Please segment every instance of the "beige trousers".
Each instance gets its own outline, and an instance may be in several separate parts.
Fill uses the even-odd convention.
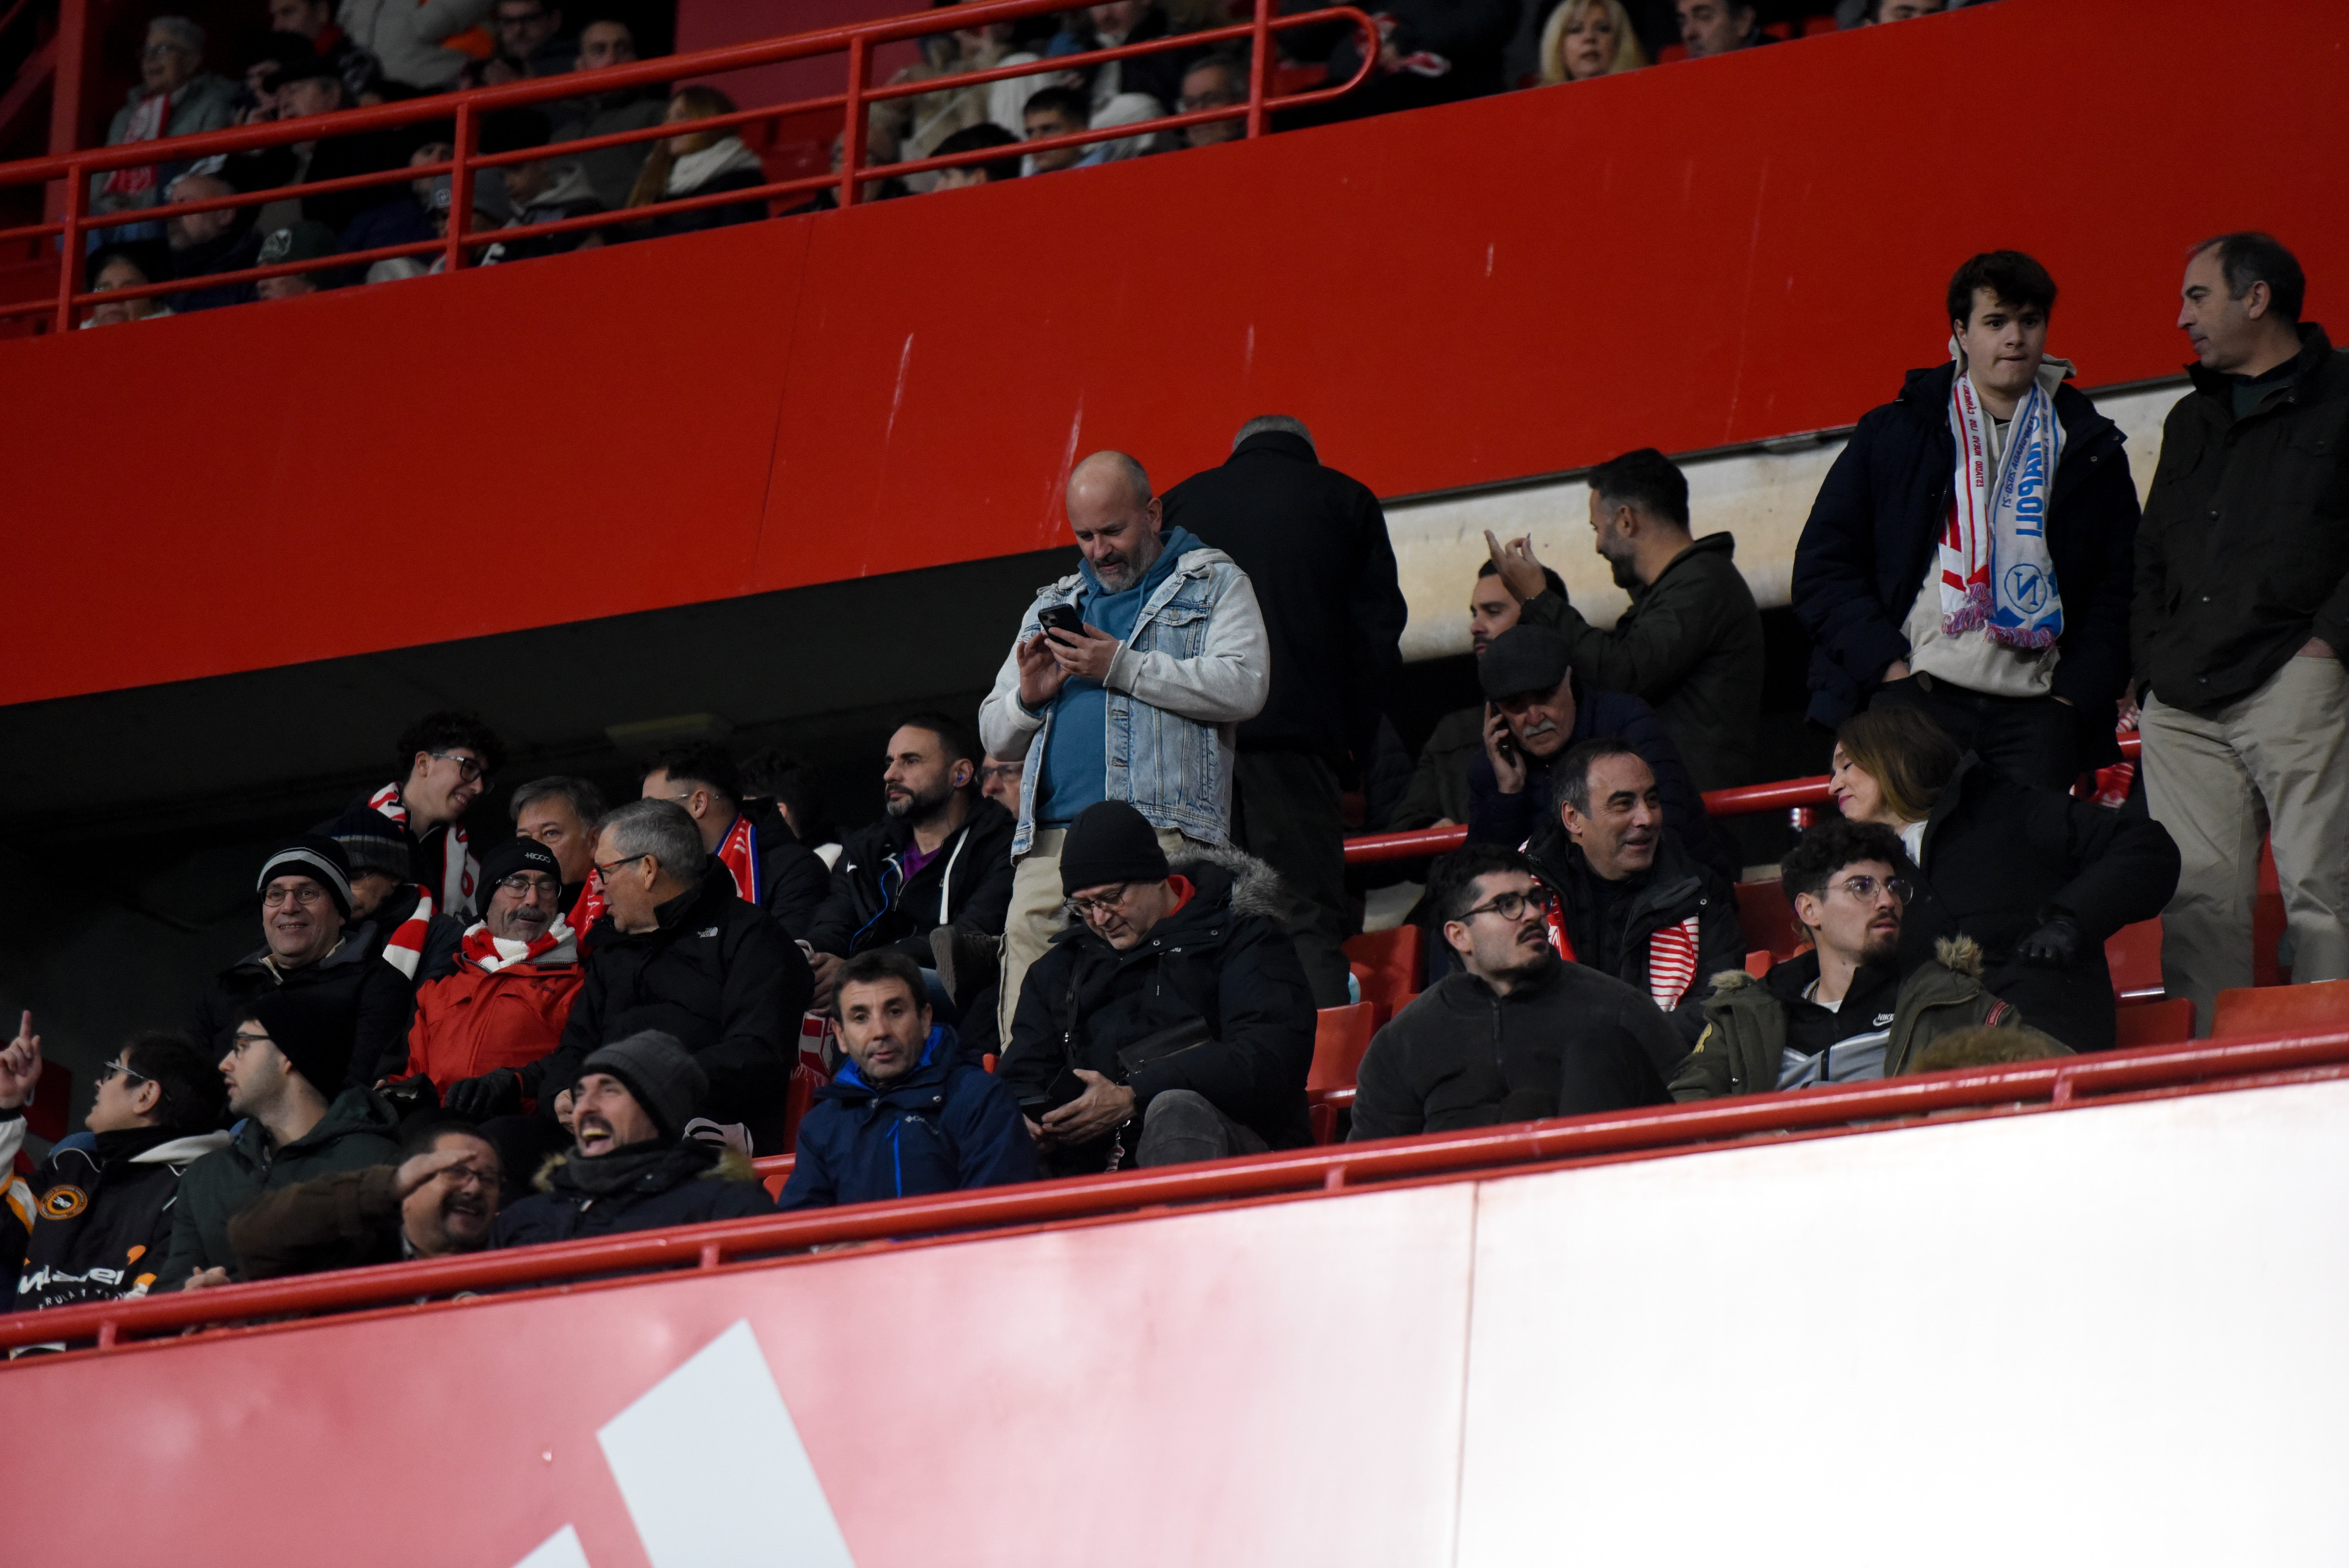
[[[2164,913],[2163,970],[2168,995],[2194,1000],[2198,1035],[2208,1033],[2216,993],[2252,984],[2251,927],[2261,834],[2269,835],[2284,903],[2295,983],[2349,977],[2349,675],[2339,659],[2295,656],[2255,691],[2205,718],[2147,697],[2141,715],[2142,755],[2150,813],[2176,840],[2183,861],[2177,892]]]
[[[1038,828],[1029,851],[1016,861],[1015,880],[1005,928],[999,1011],[999,1050],[1008,1050],[1020,988],[1027,969],[1043,954],[1051,941],[1069,923],[1060,876],[1060,855],[1067,830]],[[1178,830],[1162,827],[1155,830],[1157,840],[1171,861],[1197,848]]]

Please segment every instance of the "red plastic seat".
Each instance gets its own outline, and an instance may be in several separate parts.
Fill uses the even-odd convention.
[[[794,1067],[787,1089],[783,1144],[786,1152],[795,1150],[796,1133],[802,1119],[812,1107],[815,1092],[830,1080],[827,1076],[810,1065],[804,1055]]]
[[[1764,948],[1780,961],[1792,956],[1808,947],[1808,937],[1796,922],[1782,891],[1781,882],[1775,881],[1738,882],[1735,889],[1740,920],[1748,945]]]
[[[2349,1029],[2349,979],[2291,985],[2237,988],[2220,992],[2214,1006],[2211,1038],[2240,1037]]]
[[[1423,958],[1423,928],[1408,924],[1385,931],[1364,933],[1345,941],[1344,947],[1351,969],[1361,985],[1363,1000],[1373,1006],[1376,1025],[1381,1026],[1419,992]]]
[[[1367,1002],[1318,1010],[1314,1057],[1307,1085],[1309,1093],[1353,1087],[1361,1062],[1376,1027],[1371,1004]]]
[[[2106,953],[2115,995],[2124,1002],[2144,999],[2158,999],[2165,994],[2161,963],[2162,925],[2159,917],[2124,927],[2106,942]]]
[[[1749,951],[1745,962],[1746,973],[1756,979],[1766,975],[1776,961],[1775,955],[1766,948]]]
[[[2116,1048],[2127,1048],[2186,1043],[2191,1039],[2194,1018],[2192,1002],[2189,997],[2124,1004],[2116,1011]]]

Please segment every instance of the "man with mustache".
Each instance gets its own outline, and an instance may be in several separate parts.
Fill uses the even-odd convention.
[[[1690,859],[1664,823],[1661,793],[1653,770],[1631,746],[1619,739],[1604,738],[1578,743],[1554,769],[1565,842],[1554,858],[1534,860],[1534,868],[1557,898],[1557,938],[1568,957],[1616,976],[1643,992],[1672,1019],[1686,1044],[1692,1046],[1702,1028],[1705,983],[1713,975],[1742,965],[1746,951],[1732,886],[1710,868]]]
[[[1423,992],[1378,1032],[1360,1067],[1350,1139],[1361,1140],[1667,1103],[1666,1078],[1687,1048],[1669,1022],[1640,993],[1609,975],[1560,959],[1549,940],[1545,916],[1546,894],[1522,853],[1506,847],[1474,843],[1435,862],[1425,895],[1461,967]]]
[[[503,1186],[500,1160],[491,1142],[471,1129],[453,1122],[430,1122],[403,1139],[401,1162],[349,1171],[269,1193],[230,1221],[227,1233],[243,1280],[256,1280],[478,1251],[486,1246]]]
[[[458,1083],[502,1068],[516,1070],[554,1051],[584,977],[574,931],[564,920],[562,866],[553,850],[540,841],[517,837],[492,847],[483,861],[482,878],[489,893],[486,915],[463,933],[457,972],[419,987],[415,1018],[407,1037],[404,1077],[423,1077],[456,1116],[473,1120],[452,1090]]]
[[[2028,1045],[2014,1056],[2070,1054],[2064,1046],[2024,1026],[2019,1012],[1981,985],[1982,952],[1970,937],[1943,939],[1932,956],[1903,975],[1899,969],[1900,937],[1912,872],[1899,836],[1887,827],[1835,819],[1806,831],[1782,861],[1783,888],[1796,919],[1813,941],[1813,950],[1775,966],[1758,981],[1739,968],[1716,975],[1704,1007],[1706,1025],[1695,1048],[1671,1078],[1671,1096],[1682,1101],[1887,1078],[1921,1069],[1917,1061],[1936,1040],[1980,1027],[2019,1031]]]
[[[1386,824],[1390,830],[1460,825],[1469,819],[1468,775],[1473,763],[1484,750],[1484,730],[1491,710],[1482,703],[1452,711],[1438,720],[1423,747],[1410,785]],[[1480,665],[1493,640],[1519,623],[1523,610],[1514,591],[1504,582],[1498,562],[1489,559],[1480,563],[1468,604],[1469,649]],[[1566,591],[1555,570],[1537,566],[1547,592],[1563,602]]]

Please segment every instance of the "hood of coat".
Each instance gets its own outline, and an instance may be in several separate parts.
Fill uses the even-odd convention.
[[[1208,903],[1212,889],[1219,892],[1236,916],[1256,915],[1275,919],[1283,918],[1288,905],[1287,892],[1277,872],[1268,863],[1230,845],[1213,846],[1192,844],[1170,862],[1170,871],[1191,881],[1197,890],[1191,908]],[[1174,918],[1179,920],[1192,912],[1188,906]]]
[[[574,203],[596,203],[598,199],[583,166],[574,161],[559,166],[550,187],[532,200],[523,210],[523,213],[537,213],[543,210],[566,207]],[[548,221],[542,217],[527,220],[533,222]],[[526,221],[517,214],[517,222]]]
[[[688,1139],[665,1150],[627,1190],[644,1193],[665,1191],[691,1180],[753,1181],[760,1179],[751,1158],[730,1147]],[[547,1194],[558,1191],[585,1191],[585,1185],[575,1180],[574,1161],[585,1162],[575,1152],[558,1152],[543,1161],[532,1182],[535,1191]]]
[[[1774,965],[1765,976],[1756,978],[1741,969],[1718,973],[1710,980],[1710,995],[1726,1000],[1750,989],[1758,988],[1784,997],[1791,991],[1797,995],[1817,976],[1817,957],[1815,951],[1806,951]],[[1935,963],[1952,974],[1978,980],[1985,969],[1982,950],[1974,938],[1959,934],[1935,940]]]
[[[165,1140],[132,1157],[129,1164],[185,1164],[203,1156],[228,1147],[232,1141],[232,1135],[224,1130],[211,1132],[181,1136]]]

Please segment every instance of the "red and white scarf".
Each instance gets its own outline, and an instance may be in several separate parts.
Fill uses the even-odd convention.
[[[435,904],[430,890],[419,887],[416,909],[387,937],[382,957],[412,983],[417,975],[429,924],[435,913]]]
[[[443,869],[439,887],[426,886],[427,896],[437,900],[450,913],[471,913],[472,899],[479,873],[479,862],[469,854],[468,839],[460,824],[451,822],[443,833]],[[406,830],[410,820],[401,798],[398,784],[386,784],[369,799],[368,806]]]
[[[739,813],[716,852],[716,856],[731,872],[740,898],[756,906],[760,903],[759,858],[751,822],[747,814]]]
[[[157,93],[141,99],[132,108],[121,145],[161,139],[168,134],[171,93]],[[141,165],[116,170],[108,176],[102,187],[102,194],[122,197],[140,197],[156,187],[159,172],[154,165]]]
[[[465,961],[492,975],[523,965],[564,965],[578,962],[574,929],[559,915],[541,936],[527,944],[494,936],[483,922],[477,922],[464,933],[460,950]]]
[[[1961,356],[1953,376],[1949,416],[1957,450],[1951,509],[1939,552],[1942,631],[1951,636],[1979,628],[2003,646],[2043,649],[2055,643],[2063,632],[2063,609],[2045,536],[2046,512],[2064,436],[2050,393],[2036,378],[2017,405],[2002,456],[1994,467],[1990,454],[1989,424]]]
[[[1649,940],[1648,979],[1651,997],[1661,1011],[1671,1012],[1680,1005],[1695,981],[1698,961],[1699,916],[1693,915],[1654,932]],[[1567,962],[1578,961],[1573,944],[1566,930],[1560,901],[1553,895],[1545,908],[1545,923],[1550,946]]]
[[[606,905],[599,872],[591,869],[590,874],[567,917],[569,926],[584,938],[605,912]]]

